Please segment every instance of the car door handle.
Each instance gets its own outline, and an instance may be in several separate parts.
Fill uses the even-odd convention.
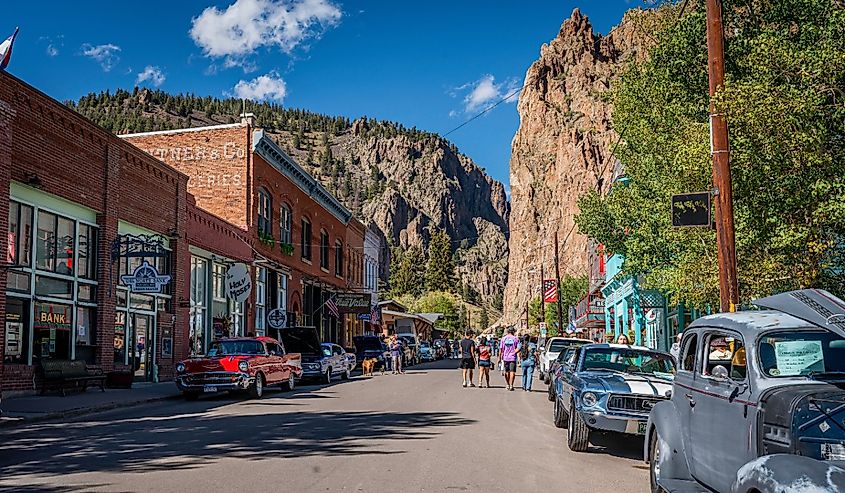
[[[688,393],[684,395],[685,396],[689,402],[690,407],[695,407],[696,403],[695,399],[694,399],[692,394]]]

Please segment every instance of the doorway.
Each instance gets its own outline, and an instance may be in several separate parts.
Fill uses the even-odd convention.
[[[152,372],[154,364],[155,347],[155,323],[154,316],[149,314],[134,313],[130,312],[129,317],[131,329],[130,331],[132,339],[131,364],[134,371],[134,377],[136,381],[149,381],[153,380],[153,376]]]

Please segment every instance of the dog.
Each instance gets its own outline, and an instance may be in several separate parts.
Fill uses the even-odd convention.
[[[377,363],[377,358],[368,358],[363,360],[362,364],[363,374],[365,376],[372,376],[374,370]]]

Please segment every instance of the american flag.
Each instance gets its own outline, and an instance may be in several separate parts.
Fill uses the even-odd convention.
[[[334,298],[332,295],[325,303],[325,305],[331,315],[339,319],[340,315],[338,307],[334,300]]]
[[[376,326],[381,326],[381,311],[378,305],[373,305],[371,310],[370,317],[370,321],[371,325]]]
[[[547,279],[543,281],[543,285],[544,301],[550,303],[557,302],[558,298],[557,287],[557,283],[555,279]]]

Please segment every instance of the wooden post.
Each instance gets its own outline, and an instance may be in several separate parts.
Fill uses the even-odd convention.
[[[717,235],[721,312],[734,311],[739,301],[736,255],[729,144],[728,139],[728,127],[724,114],[718,113],[712,98],[720,88],[724,86],[725,74],[724,45],[721,0],[706,0],[708,62],[710,106],[711,151],[713,166],[713,177],[715,200],[715,218]]]

